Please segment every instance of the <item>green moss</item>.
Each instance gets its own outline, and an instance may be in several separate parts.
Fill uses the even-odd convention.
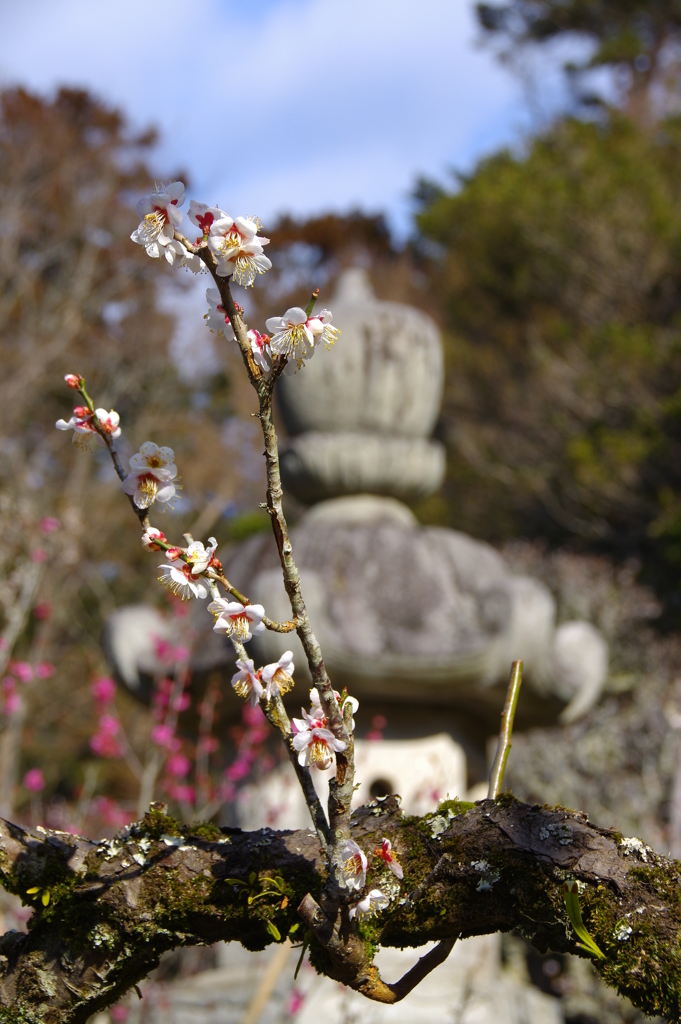
[[[438,805],[438,813],[446,812],[450,810],[457,816],[475,808],[476,804],[474,802],[464,801],[456,799],[448,799],[441,801]]]
[[[210,821],[192,823],[188,828],[187,833],[190,836],[215,841],[226,838],[216,824]]]
[[[184,831],[179,821],[166,814],[164,809],[157,806],[152,805],[141,821],[131,831],[131,835],[144,835],[153,839],[160,840],[163,835],[169,835],[178,836],[183,835]]]

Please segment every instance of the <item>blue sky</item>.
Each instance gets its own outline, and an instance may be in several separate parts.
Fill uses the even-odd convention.
[[[399,234],[408,230],[409,191],[419,174],[443,178],[450,167],[469,170],[480,157],[504,144],[517,142],[532,123],[519,81],[499,65],[488,48],[480,46],[471,0],[181,0],[58,0],[1,0],[0,84],[22,84],[45,93],[61,83],[86,87],[123,110],[136,126],[158,125],[162,136],[156,160],[159,173],[187,167],[192,179],[191,195],[227,209],[233,215],[258,214],[267,226],[277,213],[313,214],[332,209],[386,210]],[[564,102],[556,74],[541,93],[544,106],[552,109]]]

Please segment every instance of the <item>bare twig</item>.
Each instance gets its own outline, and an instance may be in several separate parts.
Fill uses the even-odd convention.
[[[488,799],[495,799],[500,793],[506,765],[512,744],[512,733],[514,717],[522,680],[523,661],[515,660],[512,665],[506,700],[501,719],[500,735],[489,782]]]

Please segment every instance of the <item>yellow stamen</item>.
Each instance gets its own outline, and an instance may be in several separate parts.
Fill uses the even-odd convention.
[[[140,508],[149,508],[155,500],[158,489],[158,482],[156,478],[150,475],[147,475],[139,479],[135,494],[135,504]]]

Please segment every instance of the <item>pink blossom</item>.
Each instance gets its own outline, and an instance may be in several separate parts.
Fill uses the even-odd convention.
[[[260,726],[266,726],[267,722],[265,715],[259,705],[252,707],[250,705],[246,705],[243,710],[242,717],[245,724],[251,727]]]
[[[160,746],[169,747],[173,739],[173,729],[168,725],[164,724],[160,724],[151,729],[151,738],[152,742]]]
[[[203,737],[199,739],[198,744],[202,749],[204,751],[209,754],[216,752],[219,747],[218,740],[214,737],[210,736],[208,737]]]
[[[93,681],[90,688],[93,698],[97,701],[103,704],[108,704],[112,702],[114,698],[116,689],[115,681],[109,677],[99,677]]]
[[[43,772],[40,768],[33,768],[28,771],[24,777],[23,782],[24,787],[29,791],[33,793],[41,792],[44,789],[45,783]]]
[[[120,728],[120,723],[117,718],[109,714],[103,714],[99,720],[99,729],[103,734],[111,736],[117,734]]]
[[[52,663],[46,662],[39,662],[35,668],[35,676],[39,679],[46,679],[52,677],[55,672],[55,667]]]
[[[51,605],[47,602],[41,602],[33,607],[33,616],[39,620],[47,620],[51,614]]]
[[[2,688],[4,693],[6,694],[14,692],[16,687],[16,680],[11,676],[6,676],[2,682]]]
[[[170,757],[166,763],[166,769],[169,774],[177,778],[182,778],[186,776],[190,770],[191,766],[191,761],[185,754],[178,753]]]
[[[33,667],[27,662],[12,662],[10,665],[11,670],[22,683],[28,683],[32,681],[33,677]]]
[[[22,706],[22,701],[20,695],[17,693],[10,693],[5,696],[4,709],[7,715],[12,715],[19,711]]]
[[[117,742],[113,736],[104,732],[97,732],[90,738],[89,745],[93,752],[100,756],[105,757],[117,758],[121,756],[121,751]]]
[[[289,994],[286,1007],[287,1012],[291,1017],[298,1013],[304,1002],[305,996],[298,988],[292,988]]]
[[[41,563],[46,561],[48,556],[47,552],[44,549],[39,548],[32,550],[30,557],[32,562]]]
[[[129,1012],[125,1006],[120,1005],[110,1006],[109,1013],[114,1024],[123,1024],[128,1020]]]
[[[183,693],[174,700],[172,707],[177,712],[182,712],[188,709],[191,704],[191,696],[187,693]]]
[[[48,516],[41,519],[40,526],[41,531],[47,534],[54,532],[60,528],[60,523],[58,519],[52,516]]]
[[[191,804],[194,802],[196,795],[194,787],[187,785],[178,785],[171,783],[166,786],[167,790],[174,799]]]

